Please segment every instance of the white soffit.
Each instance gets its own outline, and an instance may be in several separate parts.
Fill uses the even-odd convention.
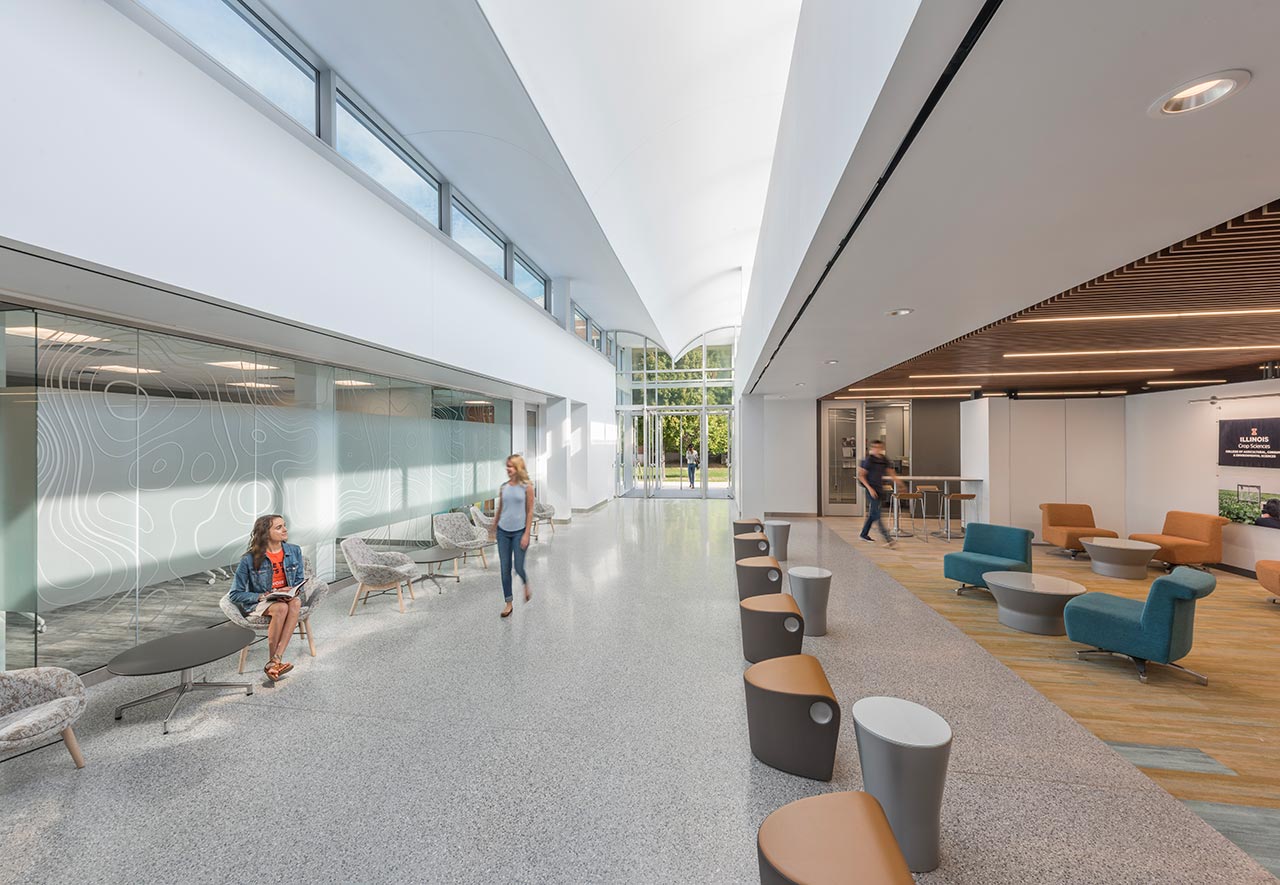
[[[337,0],[265,0],[271,9],[336,71],[462,193],[550,276],[571,279],[571,297],[605,328],[627,328],[653,335],[655,326],[479,7],[473,0],[372,0],[363,4]]]
[[[597,0],[478,0],[668,347],[673,353],[706,329],[738,323],[760,228],[801,0],[743,3],[737,0],[688,2],[602,3]]]
[[[1280,169],[1270,148],[1280,131],[1280,71],[1273,48],[1280,37],[1280,5],[1239,0],[1207,5],[1195,0],[1134,0],[1118,4],[1027,4],[1006,0],[755,390],[755,394],[793,393],[798,382],[819,395],[856,381],[1273,200],[1280,194]],[[755,380],[820,275],[946,61],[919,31],[937,26],[942,0],[925,0],[906,42],[756,364],[739,368]],[[1251,70],[1250,85],[1221,104],[1178,117],[1152,118],[1146,109],[1171,87],[1231,67]],[[892,320],[884,312],[895,307],[915,307],[913,315]],[[948,54],[957,46],[964,27],[952,26]]]

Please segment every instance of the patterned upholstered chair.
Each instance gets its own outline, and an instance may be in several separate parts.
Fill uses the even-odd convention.
[[[353,536],[342,540],[340,545],[352,575],[358,583],[349,615],[354,615],[357,605],[363,599],[366,604],[369,595],[395,589],[401,614],[405,612],[402,588],[407,585],[411,599],[417,599],[413,592],[412,582],[421,576],[419,568],[407,554],[391,551],[375,551],[361,538]]]
[[[84,768],[85,762],[72,727],[86,708],[85,688],[79,677],[71,671],[56,667],[38,667],[0,672],[0,759],[43,745],[60,734],[77,768]]]
[[[544,503],[535,496],[533,512],[533,525],[530,531],[535,538],[538,536],[538,528],[541,523],[545,523],[551,526],[552,535],[555,533],[554,522],[553,518],[556,512],[554,506]]]
[[[462,549],[464,562],[471,552],[479,552],[483,565],[487,570],[487,560],[484,549],[495,542],[489,538],[488,528],[481,528],[472,524],[466,514],[455,512],[435,514],[433,518],[433,528],[436,541],[445,548]]]
[[[306,639],[312,657],[317,656],[309,618],[322,603],[331,590],[326,582],[316,577],[309,561],[304,558],[303,565],[307,583],[303,597],[296,634]],[[269,627],[269,619],[264,616],[247,616],[241,613],[238,606],[231,601],[229,592],[220,599],[219,606],[230,622],[265,635]],[[250,646],[245,646],[240,655],[238,673],[244,673]]]
[[[470,516],[473,523],[476,528],[483,529],[487,532],[494,523],[494,517],[486,516],[476,505],[471,505],[469,509]]]

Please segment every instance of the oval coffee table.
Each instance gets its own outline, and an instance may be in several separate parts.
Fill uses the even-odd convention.
[[[1145,579],[1147,575],[1147,567],[1154,554],[1160,549],[1158,545],[1147,542],[1114,538],[1095,537],[1082,539],[1081,543],[1090,556],[1092,571],[1100,575],[1130,579]]]
[[[1061,578],[1022,572],[988,572],[981,577],[997,600],[999,622],[1018,631],[1046,635],[1062,635],[1066,634],[1063,613],[1066,603],[1071,599],[1088,591],[1080,584]]]

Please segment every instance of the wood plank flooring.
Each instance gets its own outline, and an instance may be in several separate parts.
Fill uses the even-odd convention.
[[[1209,686],[1200,686],[1186,674],[1152,665],[1148,685],[1139,684],[1132,663],[1122,659],[1078,661],[1074,652],[1081,647],[1066,638],[1021,633],[998,623],[994,599],[980,590],[955,596],[955,582],[942,577],[942,555],[961,548],[961,541],[901,539],[895,550],[859,541],[860,519],[832,517],[822,519],[829,527],[1104,741],[1198,749],[1237,774],[1143,768],[1144,773],[1182,800],[1280,808],[1280,608],[1254,580],[1215,570],[1216,591],[1197,605],[1194,649],[1181,663],[1209,677]],[[1116,579],[1093,574],[1086,556],[1074,561],[1048,547],[1034,547],[1033,571],[1071,579],[1093,590],[1144,600],[1151,582],[1164,571],[1150,568],[1147,581]]]

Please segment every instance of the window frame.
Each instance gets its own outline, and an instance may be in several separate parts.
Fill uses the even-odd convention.
[[[514,265],[519,262],[523,269],[542,282],[543,288],[542,309],[551,312],[551,284],[550,277],[528,258],[526,254],[512,243],[512,272],[510,281],[514,287]]]
[[[468,199],[455,188],[451,188],[451,207],[455,203],[465,216],[493,241],[503,252],[503,272],[494,271],[489,264],[466,248],[454,238],[452,218],[450,224],[450,238],[467,253],[496,275],[510,283],[509,275],[506,271],[506,259],[509,241],[501,231],[480,212],[474,206]]]
[[[582,311],[576,302],[571,302],[570,318],[574,328],[570,330],[574,337],[590,345],[589,332],[591,321],[590,317]],[[583,330],[583,334],[577,334],[578,319],[582,319]]]

